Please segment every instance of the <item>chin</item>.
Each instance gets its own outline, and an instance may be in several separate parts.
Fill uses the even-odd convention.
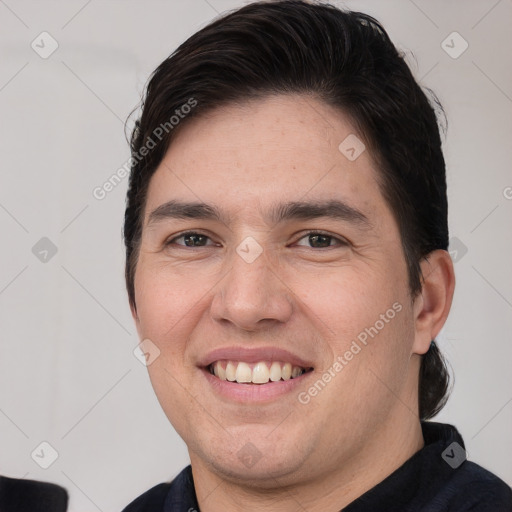
[[[189,446],[196,446],[194,457],[198,457],[217,474],[230,481],[236,483],[270,489],[283,484],[283,479],[292,482],[304,474],[304,469],[308,456],[303,443],[295,441],[304,437],[288,432],[288,436],[281,436],[275,438],[271,432],[274,427],[258,425],[257,428],[243,428],[239,427],[234,430],[229,429],[230,434],[225,432],[221,440],[217,435],[214,439],[196,441],[189,444],[190,440],[186,441]],[[191,453],[191,460],[195,459]]]
[[[245,463],[238,460],[234,462],[232,458],[215,457],[209,462],[217,474],[222,475],[223,478],[239,485],[245,485],[253,488],[270,489],[282,486],[286,481],[291,483],[297,480],[303,472],[303,462],[290,455],[277,460],[274,456],[264,455],[254,463]]]

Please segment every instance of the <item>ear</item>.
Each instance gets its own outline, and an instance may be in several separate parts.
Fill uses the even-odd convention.
[[[445,322],[451,307],[455,284],[455,277],[452,259],[446,250],[435,250],[427,255],[420,263],[422,275],[422,290],[415,299],[413,308],[415,321],[415,340],[413,346],[413,353],[424,354],[428,351],[431,342],[439,333]]]

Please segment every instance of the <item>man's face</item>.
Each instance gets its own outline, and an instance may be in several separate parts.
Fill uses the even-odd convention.
[[[161,353],[149,367],[151,382],[166,415],[187,444],[193,464],[202,465],[225,477],[270,485],[318,477],[363,452],[416,407],[417,356],[411,355],[415,334],[413,308],[409,293],[406,266],[397,225],[377,183],[377,173],[368,151],[360,153],[351,138],[339,149],[339,144],[355,131],[344,115],[321,102],[301,96],[277,96],[219,110],[185,124],[150,181],[140,251],[135,277],[136,321],[139,336],[157,346]],[[218,210],[222,220],[205,217],[198,207],[190,217],[174,218],[169,208],[150,218],[151,212],[171,201],[178,203],[204,203]],[[332,216],[308,216],[301,205],[286,209],[291,202],[324,205],[340,203]],[[239,380],[255,380],[263,383],[231,382],[235,375]],[[211,374],[212,362],[220,376]],[[296,377],[289,378],[290,363]]]

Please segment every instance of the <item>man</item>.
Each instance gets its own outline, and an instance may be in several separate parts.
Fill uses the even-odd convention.
[[[164,412],[187,445],[192,463],[173,482],[156,486],[129,505],[125,511],[380,511],[481,511],[512,510],[512,492],[503,481],[465,458],[463,439],[453,426],[427,422],[446,402],[449,375],[434,340],[448,316],[454,288],[454,270],[447,250],[448,240],[445,168],[435,111],[383,29],[372,17],[319,4],[296,1],[253,3],[219,19],[192,36],[158,67],[149,83],[132,140],[132,165],[125,217],[126,275],[130,304],[154,388]]]

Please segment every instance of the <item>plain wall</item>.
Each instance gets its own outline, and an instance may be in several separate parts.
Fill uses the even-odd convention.
[[[121,234],[127,178],[100,201],[92,193],[127,161],[129,154],[122,124],[139,101],[142,88],[152,70],[184,40],[222,12],[248,3],[233,0],[123,1],[40,1],[6,0],[0,3],[0,231],[2,235],[0,275],[0,475],[58,482],[70,491],[70,511],[118,511],[142,491],[175,475],[189,462],[186,447],[167,421],[153,393],[145,368],[132,353],[138,342],[124,287],[124,249]],[[512,67],[510,62],[512,5],[509,1],[365,1],[344,2],[347,7],[371,14],[383,23],[396,45],[408,53],[408,61],[422,85],[434,89],[446,110],[449,126],[444,146],[449,190],[451,236],[455,238],[457,287],[451,315],[438,341],[453,367],[457,382],[448,405],[436,419],[456,425],[464,437],[469,457],[512,484],[512,371],[512,270],[512,171]],[[39,467],[30,455],[44,440],[56,449],[59,458],[46,470]],[[455,30],[470,45],[462,55],[453,59],[441,44]],[[52,42],[40,32],[46,31],[58,42],[58,49],[45,60],[30,47],[33,40],[48,51]],[[50,239],[58,251],[45,262],[39,260],[50,245],[42,237]],[[457,50],[463,42],[457,36],[452,45]]]

